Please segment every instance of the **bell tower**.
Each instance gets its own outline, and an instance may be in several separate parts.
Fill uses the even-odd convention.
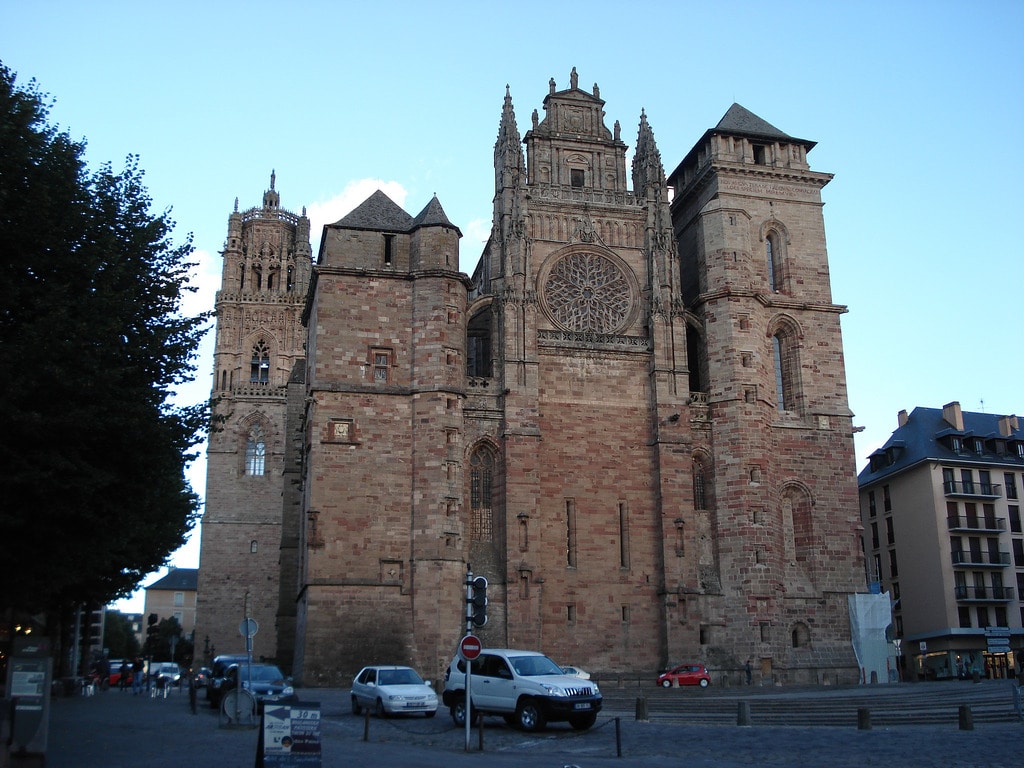
[[[281,208],[274,172],[260,206],[239,212],[237,199],[229,220],[223,256],[222,284],[215,303],[217,319],[214,358],[214,422],[209,439],[206,499],[202,530],[196,640],[197,651],[236,652],[245,647],[237,628],[244,615],[256,619],[260,628],[253,647],[257,657],[275,658],[290,668],[294,640],[294,601],[279,601],[281,578],[293,579],[296,542],[282,536],[282,478],[288,469],[283,461],[287,441],[285,429],[286,388],[294,370],[303,368],[305,333],[300,321],[311,274],[310,224],[304,209],[300,216]]]

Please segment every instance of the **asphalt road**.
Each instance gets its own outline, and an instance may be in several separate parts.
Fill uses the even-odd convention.
[[[527,768],[677,766],[692,768],[746,766],[824,766],[830,768],[863,768],[867,766],[957,768],[1016,768],[1024,763],[1024,723],[981,724],[970,730],[930,725],[879,728],[775,726],[771,727],[709,726],[644,722],[603,713],[593,730],[579,734],[563,724],[554,724],[540,734],[525,734],[506,726],[500,718],[485,720],[483,753],[479,751],[478,732],[473,731],[470,751],[466,751],[464,730],[455,728],[444,710],[431,720],[419,716],[382,719],[352,716],[346,690],[300,690],[303,701],[321,702],[322,766],[417,766],[443,768],[485,766]],[[256,760],[258,730],[226,728],[219,714],[200,703],[196,714],[191,714],[186,696],[177,691],[164,700],[112,691],[52,700],[46,768],[109,768],[252,767]]]

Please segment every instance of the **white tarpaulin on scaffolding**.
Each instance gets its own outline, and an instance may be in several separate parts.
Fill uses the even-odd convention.
[[[886,630],[892,621],[892,609],[889,592],[879,594],[854,594],[849,596],[849,606],[853,649],[859,665],[861,681],[865,683],[877,682],[881,684],[890,680],[890,645],[886,637]]]

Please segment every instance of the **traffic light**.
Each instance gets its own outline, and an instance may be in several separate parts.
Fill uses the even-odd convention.
[[[157,638],[159,616],[155,613],[150,613],[147,619],[147,637],[146,641],[147,645],[150,649]]]
[[[478,627],[484,626],[487,622],[487,579],[482,576],[474,577],[470,582],[470,586],[471,596],[467,599],[471,607],[471,613],[470,617],[474,625]]]

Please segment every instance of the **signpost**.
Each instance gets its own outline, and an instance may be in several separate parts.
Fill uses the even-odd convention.
[[[278,706],[268,705],[264,710],[258,745],[257,766],[267,768],[318,768],[322,765],[320,720],[321,715],[319,702],[298,702],[292,705]]]
[[[479,639],[472,635],[467,635],[460,640],[459,651],[462,658],[468,661],[472,661],[479,657],[482,650],[482,645]]]

